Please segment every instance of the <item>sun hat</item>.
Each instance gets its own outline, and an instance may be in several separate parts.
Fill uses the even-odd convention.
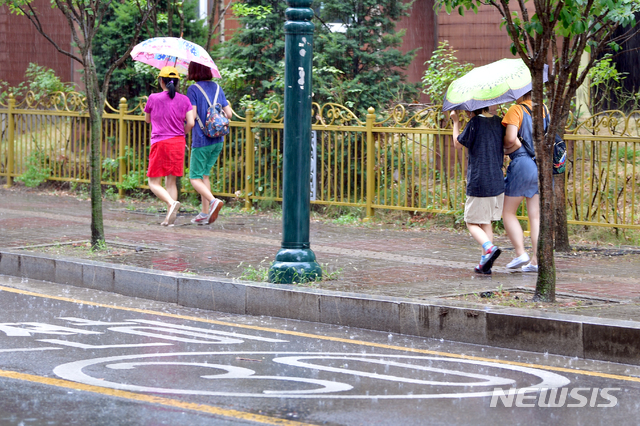
[[[165,66],[160,70],[159,77],[163,77],[176,78],[179,80],[180,78],[178,71],[175,67],[169,66]]]

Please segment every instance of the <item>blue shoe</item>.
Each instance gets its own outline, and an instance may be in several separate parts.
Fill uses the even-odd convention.
[[[493,245],[489,250],[487,250],[486,254],[482,256],[481,262],[479,266],[483,273],[491,273],[491,269],[494,262],[499,257],[501,253],[501,249],[497,246]]]

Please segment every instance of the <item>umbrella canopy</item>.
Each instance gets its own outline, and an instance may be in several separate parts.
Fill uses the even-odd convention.
[[[169,37],[156,37],[144,41],[136,45],[131,52],[131,56],[135,61],[139,61],[160,69],[166,66],[174,66],[181,73],[186,74],[188,70],[188,65],[192,61],[211,68],[212,73],[214,78],[222,78],[216,65],[206,50],[200,46],[194,43],[181,38]]]
[[[452,82],[447,90],[443,104],[443,111],[456,110],[472,111],[489,106],[514,101],[531,90],[531,75],[528,68],[521,59],[503,59],[487,65],[475,68],[462,77]],[[544,81],[547,82],[547,68],[545,64]]]

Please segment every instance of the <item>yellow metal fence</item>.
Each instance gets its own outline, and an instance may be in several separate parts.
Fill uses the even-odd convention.
[[[312,176],[299,176],[314,182],[315,193],[311,203],[363,207],[367,217],[372,217],[376,209],[459,214],[464,210],[466,162],[464,153],[453,148],[449,123],[441,119],[441,111],[436,107],[409,112],[400,106],[382,120],[371,107],[364,118],[340,105],[328,104],[322,106],[314,105],[312,127],[315,142],[314,171]],[[640,111],[626,115],[618,111],[608,111],[570,125],[564,136],[568,146],[566,182],[568,223],[640,229]],[[82,98],[75,94],[59,95],[44,99],[26,98],[17,103],[11,96],[4,105],[0,103],[0,173],[10,186],[14,178],[39,170],[50,180],[89,183],[89,122]],[[243,117],[234,115],[221,157],[211,174],[212,189],[216,195],[243,198],[248,208],[256,200],[282,200],[282,172],[283,124],[278,118],[266,123],[255,122],[252,109]],[[141,104],[130,110],[124,98],[116,109],[108,105],[103,117],[102,156],[102,184],[118,187],[122,196],[127,189],[145,188],[150,128],[144,121]]]

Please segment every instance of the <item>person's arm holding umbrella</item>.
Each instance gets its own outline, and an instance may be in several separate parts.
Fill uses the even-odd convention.
[[[462,149],[463,145],[459,143],[458,138],[460,134],[460,123],[458,114],[456,110],[452,110],[451,112],[450,110],[450,117],[453,123],[453,131],[452,129],[454,146],[457,149]]]

